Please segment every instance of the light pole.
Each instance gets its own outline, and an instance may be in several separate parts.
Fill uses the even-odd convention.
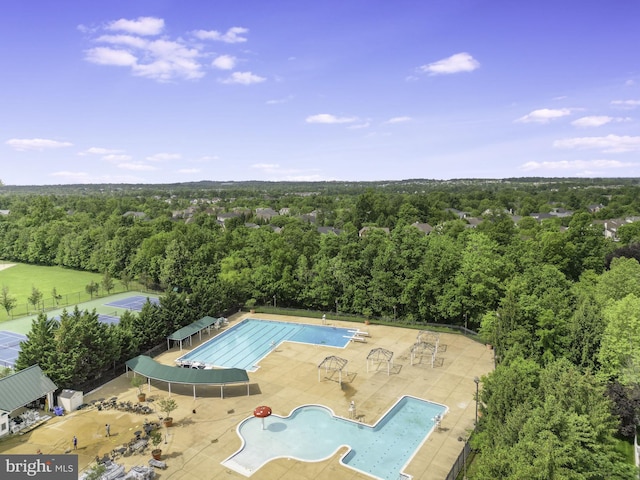
[[[397,306],[395,305],[393,306],[394,316],[394,323],[396,320]]]
[[[276,296],[274,293],[273,298],[273,305],[275,309],[276,307]]]
[[[480,379],[476,376],[475,375],[474,380],[474,381],[476,385],[475,408],[475,425],[477,428],[478,420],[478,405],[479,397],[478,399],[479,391],[479,387]]]
[[[335,300],[336,311],[336,315],[338,315],[338,299]]]

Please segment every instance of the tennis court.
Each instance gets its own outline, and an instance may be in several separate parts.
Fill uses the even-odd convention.
[[[13,368],[21,350],[20,346],[20,342],[28,340],[26,336],[21,334],[7,331],[0,331],[0,366]]]
[[[104,304],[107,306],[112,306],[137,311],[141,311],[144,304],[148,301],[159,306],[160,302],[158,298],[142,296],[140,295],[138,296],[133,296],[122,299],[116,300],[112,302]]]

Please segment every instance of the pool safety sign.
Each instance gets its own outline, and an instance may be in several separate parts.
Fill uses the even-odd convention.
[[[25,480],[29,479],[40,480],[76,480],[78,477],[78,455],[46,455],[40,454],[34,455],[6,454],[0,456],[0,479],[7,480]]]

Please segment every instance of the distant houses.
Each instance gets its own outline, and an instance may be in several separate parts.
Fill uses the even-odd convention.
[[[254,210],[247,208],[237,207],[230,211],[223,211],[221,206],[212,206],[219,202],[219,198],[207,199],[193,199],[190,206],[181,210],[172,211],[172,220],[177,221],[184,221],[189,224],[196,214],[215,216],[218,224],[224,228],[227,221],[234,218],[243,218],[245,228],[255,229],[269,226],[275,233],[280,233],[287,224],[283,227],[271,224],[274,218],[285,216],[296,218],[303,222],[314,225],[319,222],[320,213],[326,213],[315,210],[308,213],[294,215],[294,210],[289,207],[282,207],[277,210],[270,207],[259,207]],[[450,207],[443,210],[449,214],[449,220],[462,220],[466,228],[472,229],[478,227],[483,221],[489,221],[494,215],[507,215],[516,225],[523,218],[530,217],[539,222],[552,219],[562,219],[571,217],[575,212],[559,206],[553,206],[549,212],[533,212],[523,216],[514,215],[511,210],[503,209],[499,210],[487,209],[479,216],[474,216],[469,212]],[[605,237],[614,240],[618,240],[618,229],[622,226],[633,222],[640,221],[640,217],[630,217],[622,219],[596,220],[592,223],[602,225]],[[433,225],[425,222],[416,221],[410,225],[425,234],[430,235],[440,231],[441,223]],[[361,228],[358,232],[359,237],[364,239],[372,230],[379,230],[390,235],[390,228],[373,225],[368,225]],[[342,230],[333,226],[320,225],[315,228],[320,235],[340,235]],[[586,209],[592,214],[600,211],[605,207],[601,204],[592,204]],[[127,212],[122,216],[131,216],[138,219],[146,218],[145,212]],[[0,210],[0,215],[9,215],[9,210]],[[560,228],[562,231],[567,229],[565,220]]]
[[[422,232],[426,235],[429,235],[434,229],[434,227],[433,227],[427,223],[426,223],[415,222],[411,225],[416,228]]]

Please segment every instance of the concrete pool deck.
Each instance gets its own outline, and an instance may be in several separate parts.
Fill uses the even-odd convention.
[[[241,421],[251,415],[257,405],[269,405],[277,415],[285,416],[302,404],[323,404],[339,415],[348,417],[350,401],[355,401],[359,420],[372,425],[404,394],[447,405],[450,409],[442,421],[440,430],[431,434],[404,471],[417,479],[441,479],[446,476],[464,445],[457,439],[472,430],[475,417],[475,376],[480,377],[493,369],[493,350],[460,335],[440,334],[440,344],[435,367],[431,368],[430,357],[424,356],[421,364],[411,365],[410,351],[418,332],[414,330],[377,325],[365,325],[328,320],[329,324],[349,328],[359,328],[370,333],[366,343],[352,342],[344,349],[288,343],[283,344],[261,361],[259,370],[249,374],[251,385],[249,397],[244,385],[225,387],[225,399],[220,399],[220,387],[197,387],[197,397],[194,401],[192,386],[172,385],[172,396],[180,407],[172,413],[174,422],[161,446],[168,469],[157,471],[157,479],[242,479],[246,477],[223,466],[221,462],[237,451],[242,443],[235,429]],[[84,470],[94,459],[129,441],[145,420],[144,416],[112,410],[89,408],[61,417],[55,417],[31,432],[0,441],[0,453],[63,453],[70,448],[73,435],[78,437],[79,467]],[[340,465],[338,460],[346,449],[341,449],[328,460],[312,463],[281,459],[269,463],[253,474],[252,479],[319,480],[372,478]],[[136,391],[124,375],[85,396],[85,401],[116,396],[119,401],[136,401]],[[337,373],[327,379],[323,369],[318,382],[318,366],[324,357],[335,355],[349,360],[339,386]],[[394,352],[392,375],[387,375],[386,363],[367,372],[366,356],[373,348],[383,348]],[[231,325],[246,317],[320,324],[320,320],[262,314],[240,314],[229,319]],[[167,384],[152,382],[151,391],[146,393],[152,407],[159,398],[168,396]],[[127,466],[146,465],[151,457],[147,454],[119,458],[118,462]],[[174,348],[155,359],[168,365],[189,350]],[[111,437],[105,437],[105,426],[111,424]],[[155,414],[147,417],[151,421],[159,419]],[[211,338],[205,334],[202,342]]]

